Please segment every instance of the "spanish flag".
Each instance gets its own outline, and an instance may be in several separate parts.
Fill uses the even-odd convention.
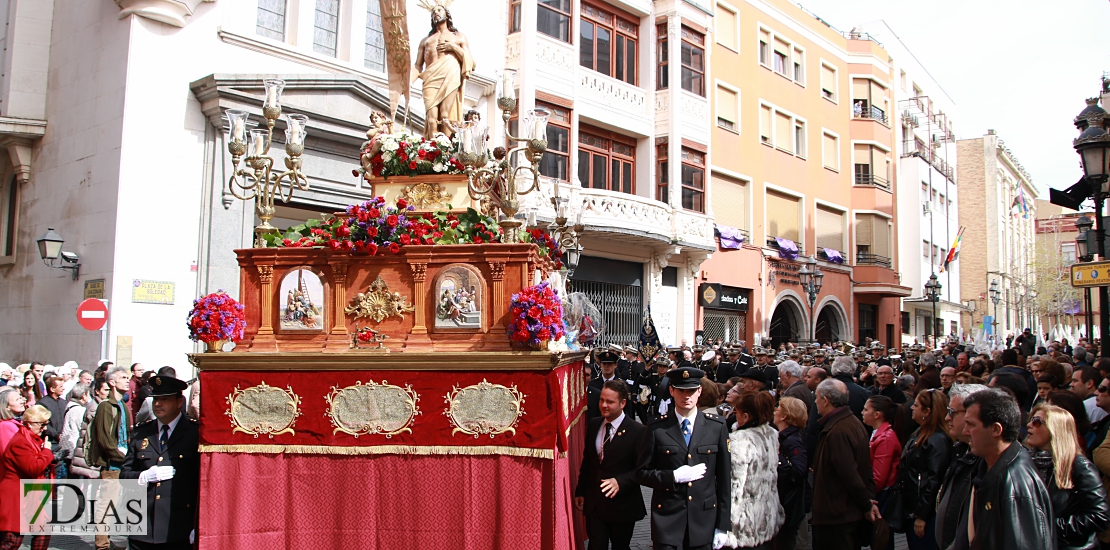
[[[947,270],[950,264],[958,259],[959,254],[962,243],[962,234],[965,228],[961,227],[958,232],[956,237],[949,250],[941,270],[943,272]]]

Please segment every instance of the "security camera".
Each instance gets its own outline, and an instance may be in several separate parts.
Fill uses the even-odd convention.
[[[60,254],[63,260],[69,263],[76,263],[79,261],[79,257],[76,253],[64,251],[63,250]]]

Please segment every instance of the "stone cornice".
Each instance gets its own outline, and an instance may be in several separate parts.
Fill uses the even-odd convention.
[[[183,27],[187,24],[185,18],[192,15],[199,4],[203,2],[213,2],[217,0],[115,0],[121,11],[118,19],[125,19],[132,14],[177,27]]]

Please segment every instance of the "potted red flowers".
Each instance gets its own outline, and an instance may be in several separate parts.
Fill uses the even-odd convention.
[[[546,350],[551,341],[560,339],[565,335],[561,298],[545,281],[537,285],[526,288],[519,293],[512,296],[511,309],[511,321],[507,331],[511,344],[515,347],[537,350]]]
[[[219,290],[195,300],[194,305],[188,316],[187,324],[190,331],[190,339],[205,343],[207,352],[221,351],[225,341],[237,342],[242,338],[246,325],[245,315],[243,306],[223,291]]]

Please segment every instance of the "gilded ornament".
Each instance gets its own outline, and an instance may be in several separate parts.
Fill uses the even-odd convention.
[[[569,402],[569,392],[568,385],[573,375],[569,370],[566,376],[563,377],[561,387],[562,385],[562,403],[563,417],[568,418],[570,413]]]
[[[420,209],[445,204],[452,199],[452,194],[445,190],[440,184],[421,183],[406,186],[401,193],[400,197],[416,208]]]
[[[488,434],[491,439],[499,434],[509,432],[511,436],[516,434],[515,427],[524,413],[522,406],[526,396],[519,391],[515,385],[508,387],[483,380],[481,383],[461,388],[456,386],[446,395],[445,402],[447,406],[444,413],[455,427],[451,435],[461,432],[472,435],[476,438],[483,434]]]
[[[352,300],[351,305],[344,310],[347,315],[352,315],[356,318],[368,318],[380,323],[384,319],[395,316],[405,319],[403,314],[415,311],[414,306],[407,303],[407,297],[403,297],[400,293],[390,293],[387,285],[380,275],[371,284],[367,293],[360,293]]]
[[[230,417],[233,431],[251,434],[256,438],[265,433],[271,440],[274,436],[285,434],[295,435],[293,428],[297,417],[302,415],[299,406],[301,400],[288,385],[286,390],[269,386],[263,382],[261,384],[244,390],[237,387],[226,399],[229,407],[224,413]]]
[[[333,386],[331,394],[325,398],[329,406],[327,414],[335,428],[333,434],[342,432],[356,437],[368,434],[381,434],[388,438],[401,433],[412,433],[411,429],[416,415],[421,414],[417,406],[419,398],[409,384],[403,387],[388,384],[384,379],[380,384],[370,380],[365,386],[360,382],[344,388]]]

